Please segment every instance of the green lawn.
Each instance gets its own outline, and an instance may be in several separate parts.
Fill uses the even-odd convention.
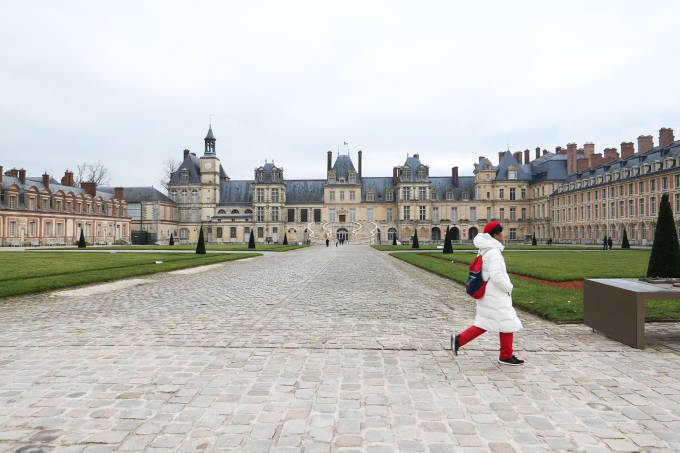
[[[510,277],[514,287],[512,296],[514,305],[524,310],[538,315],[546,319],[562,323],[583,322],[583,291],[557,288],[518,278]],[[469,272],[468,267],[412,253],[401,252],[390,254],[396,258],[453,280],[464,285],[467,280]],[[676,301],[647,301],[645,308],[646,321],[680,320],[680,303]],[[519,260],[523,257],[533,255],[526,253],[517,253],[515,259]],[[566,253],[559,253],[558,258],[564,262]],[[470,254],[470,263],[475,256]],[[509,253],[504,256],[507,263]],[[650,252],[634,252],[635,253],[648,253]]]
[[[217,263],[255,256],[260,254],[211,254],[201,255],[182,253],[145,253],[141,254],[127,253],[37,252],[0,252],[0,297],[44,291],[48,291],[66,287],[100,282]],[[155,261],[163,261],[156,265]]]
[[[552,246],[540,245],[536,246],[526,245],[511,245],[506,245],[506,250],[596,250],[601,247],[573,246]],[[395,246],[389,245],[390,246],[382,245],[372,245],[373,248],[380,251],[391,251],[408,250],[412,251],[419,250],[425,251],[430,250],[439,250],[436,245],[422,245],[417,249],[413,249],[411,245],[399,245]],[[453,250],[478,250],[473,244],[466,244],[464,245],[452,245]]]
[[[595,251],[549,252],[551,251],[536,253],[520,252],[514,253],[510,251],[503,254],[508,272],[559,282],[592,278],[633,278],[645,276],[651,251],[631,249],[612,252]],[[469,264],[475,259],[477,252],[449,254],[445,255],[441,252],[427,252],[433,256],[449,259]]]
[[[248,249],[248,244],[206,244],[206,251],[267,251],[284,252],[307,247],[307,245],[291,245],[269,244],[257,244],[255,249]],[[196,245],[178,245],[173,246],[165,245],[142,245],[91,247],[94,250],[178,250],[185,251],[189,250],[196,251]]]

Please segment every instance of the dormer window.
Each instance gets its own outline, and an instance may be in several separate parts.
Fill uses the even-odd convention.
[[[407,181],[411,179],[411,175],[410,168],[406,167],[402,169],[402,180],[407,180]]]
[[[427,173],[426,168],[422,168],[422,167],[417,169],[417,176],[418,180],[425,180],[427,177]]]
[[[366,192],[366,201],[374,201],[374,192],[371,190],[370,190]]]
[[[438,199],[438,192],[434,191],[432,191],[431,194],[431,200],[433,201],[437,201]]]
[[[485,165],[485,169],[488,170],[492,169],[491,168],[491,163],[489,162],[488,161]]]
[[[334,173],[330,173],[328,177],[328,183],[331,184],[335,184],[335,175]]]
[[[349,184],[356,184],[356,174],[352,173],[350,173],[349,176]]]
[[[257,173],[257,182],[262,183],[264,183],[266,178],[266,175],[264,170],[259,170]]]
[[[181,173],[180,180],[181,183],[188,183],[189,181],[189,172],[185,170],[184,169]]]
[[[517,178],[517,172],[516,168],[512,167],[511,166],[508,170],[508,179],[511,180],[516,180]]]
[[[467,191],[463,191],[465,192],[462,192],[462,200],[464,201],[468,201],[469,199],[469,193]]]
[[[279,175],[278,171],[273,170],[270,172],[270,176],[271,182],[278,182],[279,180]]]

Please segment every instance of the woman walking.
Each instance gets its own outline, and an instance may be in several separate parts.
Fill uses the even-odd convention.
[[[512,346],[513,340],[513,333],[521,329],[522,325],[512,305],[511,293],[513,286],[507,273],[505,263],[502,255],[504,235],[502,226],[497,222],[490,222],[485,227],[482,234],[477,235],[474,239],[474,245],[479,249],[479,253],[482,257],[482,279],[487,282],[484,296],[477,300],[476,315],[474,325],[458,335],[451,335],[451,347],[453,354],[457,357],[458,349],[477,337],[487,331],[499,332],[500,340],[500,350],[499,363],[510,365],[520,365],[525,362],[515,357]]]

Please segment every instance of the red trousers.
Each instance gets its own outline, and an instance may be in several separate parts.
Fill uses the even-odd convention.
[[[510,359],[513,355],[513,350],[512,346],[513,338],[513,333],[506,333],[500,332],[500,359]],[[477,327],[473,325],[459,335],[459,346],[461,347],[482,334],[486,332],[486,330]]]

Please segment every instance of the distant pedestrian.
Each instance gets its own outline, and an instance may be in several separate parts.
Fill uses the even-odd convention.
[[[606,251],[608,247],[608,239],[606,235],[605,234],[603,241],[603,250],[605,250]]]
[[[336,238],[336,241],[335,246],[337,247],[339,243],[339,239]]]
[[[330,242],[328,238],[326,238],[326,247],[329,247],[329,244]]]
[[[609,251],[611,251],[613,243],[611,235],[608,239],[608,245]]]
[[[512,305],[511,293],[513,286],[507,273],[505,263],[502,255],[504,235],[502,226],[497,222],[490,222],[485,227],[482,234],[478,234],[474,239],[474,245],[479,249],[479,253],[482,257],[482,279],[487,282],[484,296],[477,300],[476,315],[474,325],[458,335],[451,335],[451,350],[456,357],[458,349],[477,337],[487,331],[499,332],[500,340],[500,349],[499,364],[520,365],[525,362],[517,358],[513,353],[513,333],[521,329],[522,325]]]

